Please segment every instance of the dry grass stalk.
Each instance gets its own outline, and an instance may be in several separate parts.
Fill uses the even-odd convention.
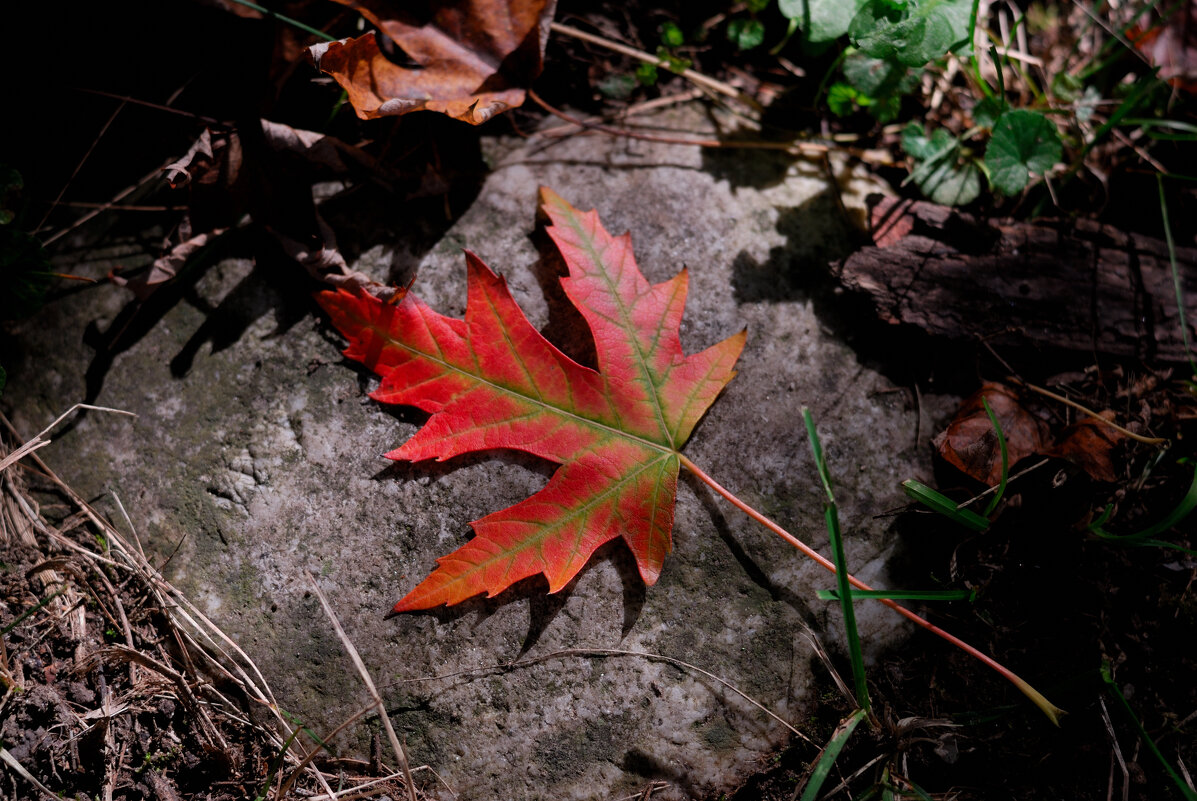
[[[192,740],[196,754],[219,761],[233,785],[273,800],[289,797],[340,799],[374,797],[403,787],[414,800],[409,769],[399,776],[358,776],[334,792],[315,757],[320,749],[305,747],[278,705],[263,674],[243,650],[166,579],[145,554],[44,464],[33,451],[45,444],[44,433],[10,454],[1,442],[0,547],[32,563],[26,577],[36,599],[23,614],[8,620],[0,646],[0,680],[9,690],[0,702],[0,727],[7,735],[1,758],[28,787],[50,798],[62,792],[112,799],[136,781],[158,797],[232,798],[215,783],[198,796],[181,792],[170,772],[158,769],[148,752],[142,764],[134,764],[143,717],[178,704],[185,712],[186,728],[175,729],[173,713],[165,714],[166,728],[155,733],[174,740],[181,754]],[[59,717],[41,736],[21,729],[19,717],[37,713],[24,706],[31,695],[46,698]],[[56,525],[46,518],[27,485],[29,477],[66,499],[71,512]],[[39,675],[24,669],[64,642],[73,643],[73,658],[47,664]],[[265,724],[244,713],[246,704],[261,706],[267,713]],[[86,763],[99,757],[102,766],[92,779],[81,779]],[[0,414],[0,423],[17,436],[7,418]]]

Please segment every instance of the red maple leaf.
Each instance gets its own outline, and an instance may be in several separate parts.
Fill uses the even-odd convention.
[[[548,230],[569,267],[561,285],[591,329],[599,370],[576,363],[547,341],[529,322],[510,295],[505,282],[467,250],[468,298],[465,320],[444,317],[407,292],[389,301],[343,290],[321,293],[317,299],[351,344],[343,353],[379,374],[383,381],[370,396],[379,402],[411,405],[431,413],[430,420],[406,443],[386,456],[398,460],[444,460],[476,450],[515,449],[561,464],[545,488],[528,499],[472,523],[476,537],[439,561],[437,569],[395,605],[394,613],[455,604],[480,593],[495,595],[521,579],[544,573],[552,593],[567,585],[601,544],[621,535],[634,553],[643,580],[654,584],[670,547],[677,476],[682,465],[726,499],[833,573],[834,564],[728,491],[679,452],[695,426],[729,380],[745,341],[744,331],[688,358],[681,349],[679,330],[688,284],[686,270],[662,284],[649,285],[634,262],[629,235],[612,237],[603,229],[594,210],[583,214],[544,187],[539,202],[552,223]],[[1009,679],[1055,722],[1060,711],[1012,671],[887,597],[879,601],[968,652]],[[867,592],[871,587],[849,575],[850,584]]]
[[[689,280],[685,270],[665,283],[650,286],[635,264],[629,235],[613,237],[603,229],[595,212],[580,213],[550,190],[541,189],[541,205],[553,223],[548,229],[570,270],[562,281],[566,294],[586,320],[594,339],[598,371],[582,366],[559,351],[534,328],[512,298],[504,281],[468,250],[468,302],[464,321],[441,316],[409,293],[396,305],[344,291],[322,293],[318,299],[350,344],[344,354],[379,374],[383,382],[370,396],[381,402],[415,406],[433,414],[421,431],[386,457],[398,460],[444,460],[473,450],[518,449],[561,465],[544,489],[522,502],[473,522],[476,538],[438,561],[439,568],[394,606],[395,613],[457,603],[484,591],[491,597],[522,578],[544,573],[552,593],[567,585],[601,544],[622,535],[647,585],[655,583],[670,547],[680,447],[730,378],[746,337],[743,331],[695,355],[684,356],[678,334]]]

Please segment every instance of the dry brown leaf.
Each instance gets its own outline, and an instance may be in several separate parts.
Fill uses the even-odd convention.
[[[946,429],[935,437],[933,443],[945,460],[971,477],[990,485],[997,484],[1001,480],[1002,466],[1000,447],[995,431],[982,403],[982,399],[987,400],[1001,426],[1007,441],[1008,463],[1012,466],[1025,457],[1044,451],[1049,435],[1046,424],[1022,406],[1016,393],[1008,387],[995,383],[986,383],[975,393],[963,402],[956,416]]]
[[[134,293],[142,301],[175,276],[186,261],[230,227],[237,225],[246,213],[277,237],[285,251],[317,279],[336,287],[361,288],[385,298],[395,290],[372,281],[362,273],[350,270],[336,248],[335,237],[321,218],[311,195],[312,182],[360,172],[383,178],[390,177],[372,156],[359,148],[320,133],[298,129],[263,119],[258,130],[204,130],[185,155],[163,169],[172,189],[186,187],[189,193],[188,214],[180,229],[179,242],[142,274],[128,280],[114,273],[110,280]]]
[[[148,270],[131,279],[127,279],[114,272],[109,275],[109,279],[115,284],[131,291],[139,300],[144,301],[162,285],[175,277],[186,262],[216,238],[223,234],[225,229],[214,229],[191,237],[177,244],[165,255],[155,260]]]
[[[1167,81],[1174,87],[1192,94],[1197,92],[1197,25],[1192,24],[1197,18],[1197,1],[1171,6],[1171,11],[1165,19],[1152,21],[1144,31],[1136,24],[1128,34],[1130,39],[1152,65],[1159,68],[1158,76]]]
[[[359,12],[389,38],[400,52],[388,54],[374,31],[353,39],[312,46],[309,50],[318,69],[332,76],[346,91],[351,104],[361,119],[396,116],[419,110],[436,111],[476,125],[524,102],[525,88],[540,71],[556,0],[449,0],[445,2],[396,2],[392,0],[337,0]]]
[[[1098,481],[1113,483],[1118,480],[1112,456],[1113,449],[1125,436],[1112,427],[1097,419],[1087,416],[1063,431],[1057,445],[1046,451],[1046,455],[1062,457],[1080,466],[1089,476]],[[1112,411],[1106,411],[1100,415],[1107,420],[1114,420],[1116,414]]]

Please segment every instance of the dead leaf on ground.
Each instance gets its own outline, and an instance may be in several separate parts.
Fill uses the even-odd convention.
[[[163,170],[172,188],[186,188],[189,193],[187,218],[180,227],[179,241],[144,273],[129,280],[113,273],[111,281],[130,290],[142,301],[175,276],[188,259],[247,214],[277,237],[284,250],[315,278],[337,288],[361,288],[386,300],[395,290],[372,281],[366,274],[350,270],[338,250],[332,230],[318,214],[310,189],[314,182],[361,173],[385,179],[391,176],[371,155],[334,137],[262,119],[258,131],[204,130],[186,154]]]
[[[167,254],[155,260],[147,271],[128,280],[114,272],[109,275],[110,282],[129,290],[141,301],[145,301],[162,285],[174,278],[188,261],[212,241],[224,233],[226,229],[214,229],[188,238],[172,247]]]
[[[1113,449],[1125,436],[1102,421],[1087,416],[1063,431],[1057,445],[1046,451],[1045,455],[1056,456],[1067,459],[1081,467],[1089,476],[1098,481],[1113,483],[1118,480],[1112,456]],[[1100,415],[1106,420],[1114,421],[1114,411],[1105,411]]]
[[[526,86],[540,73],[556,0],[456,0],[449,2],[395,2],[391,0],[337,0],[358,11],[384,34],[389,42],[371,32],[361,37],[312,46],[309,51],[317,67],[338,81],[361,119],[400,115],[419,110],[436,111],[476,125],[524,102]]]
[[[1007,441],[1008,464],[1012,466],[1025,457],[1044,451],[1050,435],[1046,424],[1021,405],[1018,395],[1010,388],[998,383],[986,383],[975,393],[963,402],[956,416],[946,429],[935,437],[933,443],[943,458],[969,476],[992,486],[1001,480],[1002,466],[1000,446],[994,429],[981,400],[987,400],[999,422]]]
[[[1192,94],[1197,92],[1197,26],[1192,25],[1197,16],[1197,1],[1172,6],[1164,19],[1151,21],[1145,30],[1136,24],[1128,33],[1128,38],[1153,66],[1159,69],[1158,75],[1172,86]]]

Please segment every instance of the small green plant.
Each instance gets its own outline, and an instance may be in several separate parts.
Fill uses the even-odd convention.
[[[832,83],[828,89],[827,100],[828,107],[838,116],[846,116],[857,109],[864,109],[879,122],[886,123],[898,118],[901,108],[902,98],[908,95],[918,87],[922,69],[912,69],[894,60],[875,58],[849,46],[845,51],[841,64],[844,80]]]
[[[727,34],[728,39],[740,50],[744,51],[753,49],[763,44],[765,36],[765,27],[762,21],[758,18],[758,14],[766,9],[769,4],[769,0],[748,0],[746,7],[749,14],[749,18],[735,18],[728,23]]]
[[[1017,194],[1025,188],[1032,173],[1043,175],[1062,160],[1062,145],[1055,126],[1040,112],[1022,109],[1006,111],[994,122],[984,161],[991,187],[1007,195]]]
[[[892,59],[908,67],[919,68],[951,52],[965,48],[969,43],[971,31],[970,19],[973,7],[971,0],[924,0],[920,2],[903,2],[892,0],[868,0],[852,18],[847,33],[854,46],[870,56],[885,60]]]
[[[915,165],[906,181],[916,184],[924,195],[935,202],[947,205],[963,205],[971,202],[979,196],[981,188],[981,170],[973,152],[961,140],[942,128],[936,130],[928,137],[922,124],[911,121],[902,132],[902,147],[913,160]]]
[[[846,34],[854,17],[865,3],[863,0],[778,0],[779,12],[789,21],[788,37],[801,30],[803,41],[817,45],[831,42]]]
[[[911,121],[903,131],[901,143],[912,164],[909,180],[929,199],[945,205],[964,205],[977,199],[986,188],[1002,196],[1014,196],[1025,191],[1034,176],[1044,176],[1063,162],[1064,147],[1055,122],[1039,109],[1008,107],[1003,71],[1009,63],[1026,81],[1036,104],[1046,109],[1048,100],[1016,62],[998,58],[996,48],[992,51],[997,65],[998,87],[991,86],[980,74],[972,49],[978,7],[972,0],[858,0],[846,4],[829,0],[779,0],[779,10],[791,22],[791,33],[800,29],[804,44],[824,47],[845,36],[849,43],[824,80],[826,106],[839,117],[863,110],[884,124],[900,117],[903,98],[918,90],[923,72],[929,67],[941,72],[946,58],[953,54],[972,69],[970,83],[980,97],[971,104],[975,126],[962,133]],[[1055,81],[1075,100],[1085,99],[1090,114],[1098,97],[1074,75]],[[832,81],[831,74],[838,70],[843,76]]]
[[[979,125],[959,138],[941,127],[928,136],[922,124],[911,121],[904,130],[902,137],[903,148],[916,164],[907,180],[915,183],[926,197],[945,205],[965,205],[980,195],[982,175],[987,178],[990,188],[1005,195],[1016,195],[1026,187],[1032,174],[1044,175],[1062,160],[1062,145],[1055,127],[1042,113],[1028,110],[1011,110],[994,117],[989,114],[990,105],[980,104]],[[985,130],[980,123],[991,121],[992,130],[983,158],[978,158],[975,150],[966,141]]]
[[[685,36],[679,27],[673,22],[666,22],[660,28],[660,42],[655,53],[662,63],[669,71],[680,74],[692,66],[692,60],[679,56],[677,50],[685,44]],[[652,86],[656,84],[659,78],[658,64],[643,62],[637,68],[635,74],[637,80],[644,86]]]

